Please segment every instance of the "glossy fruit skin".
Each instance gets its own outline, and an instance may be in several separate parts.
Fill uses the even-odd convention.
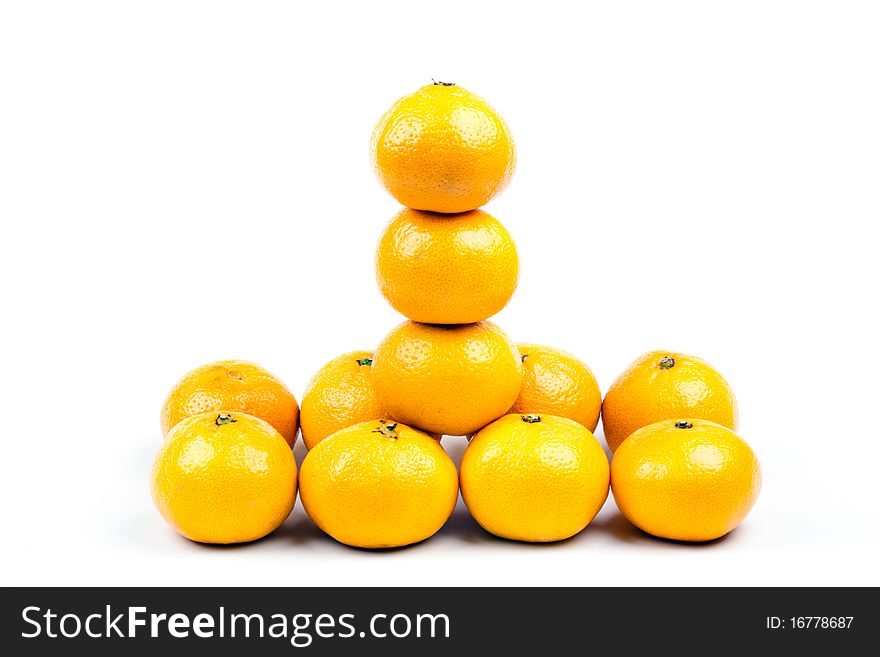
[[[664,420],[639,429],[626,439],[614,454],[611,467],[612,491],[619,509],[633,525],[654,536],[681,541],[702,542],[716,539],[727,534],[740,524],[755,503],[761,487],[761,470],[754,452],[739,436],[729,429],[713,422],[689,418]]]
[[[546,415],[529,415],[509,414],[480,430],[467,447],[461,462],[460,483],[463,499],[474,518],[488,532],[507,539],[532,542],[548,542],[566,539],[582,531],[592,520],[604,504],[609,491],[609,465],[602,447],[586,427],[570,419]]]
[[[170,432],[154,462],[151,474],[151,491],[155,505],[167,522],[186,538],[197,542],[223,544],[253,541],[273,532],[288,516],[295,502],[297,482],[297,467],[290,447],[281,434],[265,421],[243,413],[211,411],[181,420]]]
[[[371,159],[377,177],[384,186],[402,205],[421,210],[446,213],[459,213],[479,208],[502,191],[508,184],[514,172],[516,161],[514,142],[509,128],[499,114],[481,98],[456,85],[432,84],[398,100],[379,121],[374,130],[371,141]]]
[[[437,440],[420,431],[399,423],[372,420],[343,429],[317,444],[306,456],[302,465],[300,491],[304,508],[312,520],[326,533],[343,544],[364,548],[384,548],[404,546],[427,539],[439,530],[451,515],[457,500],[458,479],[455,465]]]
[[[163,435],[167,435],[174,426],[185,418],[208,411],[235,411],[249,414],[266,421],[279,431],[292,448],[295,441],[298,427],[299,409],[296,398],[280,380],[258,365],[247,361],[235,360],[222,360],[201,366],[184,375],[175,385],[164,402],[161,413],[161,426]]]
[[[377,250],[375,268],[378,285],[384,297],[399,312],[414,321],[438,324],[467,324],[487,319],[506,306],[516,289],[519,269],[517,250],[509,233],[493,216],[480,210],[451,215],[404,209],[394,217],[382,234]]]
[[[387,410],[380,403],[372,385],[372,371],[373,351],[355,351],[338,356],[324,365],[308,383],[302,400],[300,420],[303,441],[308,449],[312,449],[320,441],[339,430],[361,422],[389,417]]]
[[[615,451],[632,432],[651,423],[670,418],[687,417],[709,420],[735,430],[738,422],[737,404],[732,389],[721,375],[702,359],[682,353],[667,351],[653,351],[640,356],[616,379],[607,392],[602,407],[602,420],[606,440],[611,450]]]
[[[565,417],[580,423],[593,433],[598,423],[602,401],[601,390],[590,368],[570,353],[550,347],[528,343],[519,343],[518,348],[522,356],[523,368],[523,384],[517,400],[508,412],[514,414],[544,414]]]
[[[381,402],[394,418],[428,432],[451,435],[469,435],[504,414],[514,402],[519,392],[522,379],[521,359],[515,345],[502,330],[490,322],[453,326],[428,325],[409,321],[399,325],[386,336],[376,350],[373,368],[373,385]]]

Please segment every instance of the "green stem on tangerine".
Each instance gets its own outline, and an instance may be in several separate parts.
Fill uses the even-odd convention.
[[[675,364],[675,359],[670,357],[663,357],[658,364],[661,369],[671,369]]]
[[[541,422],[541,416],[532,414],[525,415],[521,415],[522,421],[528,423],[537,423]]]
[[[230,423],[234,423],[238,421],[228,414],[219,414],[215,421],[215,425],[221,426]]]
[[[361,359],[357,359],[356,361],[359,366],[371,366],[373,362],[373,359],[369,358],[365,358]]]
[[[389,423],[384,420],[380,420],[380,428],[372,430],[372,432],[381,434],[387,437],[395,440],[399,437],[396,431],[398,424],[397,422],[393,422]]]
[[[691,422],[687,421],[679,421],[675,423],[675,427],[681,429],[690,429],[694,426]]]

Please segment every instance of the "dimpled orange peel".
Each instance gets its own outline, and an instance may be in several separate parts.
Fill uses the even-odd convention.
[[[460,481],[463,498],[470,512],[481,526],[492,534],[508,539],[533,542],[545,542],[561,540],[577,534],[591,522],[606,500],[609,486],[609,465],[603,449],[589,430],[573,420],[547,415],[511,414],[503,417],[479,431],[469,444],[461,461]]]
[[[653,351],[640,356],[616,379],[607,392],[602,407],[602,419],[605,437],[612,452],[636,429],[667,418],[687,417],[711,420],[735,430],[738,418],[737,405],[732,389],[718,372],[702,359],[682,353],[667,351]]]
[[[370,151],[375,173],[382,184],[402,205],[415,209],[445,213],[460,213],[479,208],[501,192],[508,184],[514,172],[516,159],[513,138],[507,125],[497,112],[483,99],[455,84],[436,82],[396,101],[380,120],[373,131]]]
[[[519,396],[509,412],[516,414],[536,413],[566,417],[580,423],[592,432],[597,428],[602,400],[600,388],[589,367],[570,353],[550,347],[527,343],[521,343],[517,345],[522,357],[523,367],[523,383]]]
[[[323,439],[341,429],[367,420],[384,418],[389,415],[379,401],[372,386],[373,351],[355,351],[338,356],[323,366],[308,383],[302,401],[300,419],[303,441],[309,450]]]
[[[387,548],[404,546],[427,539],[440,529],[452,513],[458,497],[458,478],[455,465],[437,440],[418,430],[389,420],[374,420],[347,427],[323,440],[309,451],[302,464],[300,492],[304,508],[312,520],[325,532],[341,543],[361,548]]]
[[[487,319],[503,308],[513,295],[518,280],[518,258],[516,248],[510,234],[493,216],[478,210],[452,215],[444,215],[405,208],[394,217],[381,236],[376,254],[376,276],[381,293],[398,312],[417,322],[440,324],[465,324]]]
[[[209,411],[239,411],[265,420],[279,431],[292,448],[295,441],[298,425],[299,409],[295,397],[280,380],[258,365],[247,361],[235,360],[222,360],[201,366],[184,375],[175,385],[164,402],[161,413],[161,424],[163,435],[167,434],[176,424],[187,417]]]
[[[297,468],[291,449],[282,435],[265,421],[243,413],[210,411],[184,419],[171,430],[157,456],[151,472],[151,489],[154,503],[167,522],[185,537],[197,542],[225,544],[253,541],[271,533],[287,518],[294,504],[297,486]]]
[[[652,535],[682,541],[700,542],[716,539],[727,534],[741,523],[755,503],[761,487],[761,471],[757,458],[749,445],[730,429],[710,421],[688,418],[663,420],[635,431],[619,446],[612,459],[611,474],[613,495],[620,511],[635,526]]]
[[[472,433],[506,413],[518,395],[522,379],[521,357],[512,341],[500,328],[490,322],[453,326],[428,325],[409,321],[399,325],[388,334],[376,349],[373,367],[373,384],[382,405],[399,421],[435,434],[466,435]]]

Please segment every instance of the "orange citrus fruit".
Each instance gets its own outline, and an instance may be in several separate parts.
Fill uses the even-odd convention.
[[[707,363],[699,358],[676,352],[652,351],[638,358],[615,380],[606,394],[602,407],[602,420],[606,440],[612,452],[635,430],[652,423],[669,418],[688,417],[710,420],[732,429],[737,427],[737,406],[733,391],[721,375]]]
[[[388,191],[403,205],[416,209],[447,213],[465,212],[482,206],[504,189],[512,177],[515,167],[515,148],[510,130],[498,113],[481,98],[454,84],[434,83],[398,100],[379,121],[374,130],[371,142],[371,158],[378,178]]]
[[[480,430],[469,444],[462,458],[460,475],[462,496],[471,514],[484,529],[500,537],[521,541],[546,542],[565,539],[583,530],[597,514],[607,498],[609,486],[609,465],[603,449],[589,430],[573,420],[547,415],[509,414]]]
[[[596,429],[601,409],[602,395],[593,373],[587,365],[569,353],[555,348],[532,344],[522,343],[517,345],[523,361],[523,383],[518,398],[509,412],[513,414],[547,414],[569,418],[583,425],[592,432]]]
[[[308,383],[302,401],[300,419],[303,440],[307,448],[311,449],[323,439],[341,429],[367,420],[387,418],[388,413],[378,400],[371,382],[373,353],[369,351],[355,351],[338,356],[323,366]]]
[[[178,423],[189,416],[210,411],[236,411],[249,414],[266,421],[278,430],[291,448],[295,442],[298,425],[299,410],[296,399],[282,382],[263,368],[251,362],[236,360],[222,360],[202,366],[191,371],[178,381],[165,400],[161,413],[161,425],[164,436]]]
[[[615,452],[611,467],[612,491],[620,512],[635,526],[648,533],[659,537],[683,541],[709,541],[727,534],[740,524],[754,504],[761,488],[761,471],[758,461],[750,447],[730,429],[710,421],[695,419],[668,419],[644,427],[631,434]]]
[[[381,402],[394,418],[423,430],[439,434],[466,435],[474,432],[504,414],[514,402],[519,392],[522,378],[522,366],[520,356],[514,344],[502,330],[490,322],[453,326],[428,325],[409,321],[399,325],[386,336],[376,350],[373,368],[373,385]]]
[[[185,418],[172,429],[155,460],[151,474],[151,487],[154,503],[166,521],[185,537],[197,542],[225,544],[252,541],[271,533],[287,518],[294,504],[297,484],[297,468],[291,449],[282,435],[267,422],[243,413],[212,411]]]
[[[302,503],[309,517],[326,533],[345,545],[367,548],[399,547],[427,539],[441,528],[453,511],[458,496],[458,479],[455,465],[438,442],[421,431],[387,420],[373,420],[345,428],[322,441],[309,451],[302,464],[300,487]]]
[[[503,308],[514,293],[518,276],[518,256],[513,240],[505,228],[492,215],[479,210],[451,215],[444,215],[405,208],[394,217],[381,236],[376,255],[376,275],[381,293],[396,310],[414,321],[438,324],[465,324],[487,319]]]

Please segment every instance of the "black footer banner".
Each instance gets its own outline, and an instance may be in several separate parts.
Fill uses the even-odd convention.
[[[210,650],[210,655],[279,654],[339,655],[381,650],[383,655],[408,654],[437,655],[456,649],[527,652],[554,649],[596,651],[612,648],[625,654],[641,649],[687,655],[722,653],[755,647],[798,649],[812,655],[826,650],[845,651],[867,647],[879,614],[874,589],[808,588],[671,588],[264,588],[7,588],[2,590],[2,646],[4,654],[60,654],[66,650],[86,650],[91,655],[115,655],[136,644],[161,649],[163,655],[193,655],[193,649]]]

